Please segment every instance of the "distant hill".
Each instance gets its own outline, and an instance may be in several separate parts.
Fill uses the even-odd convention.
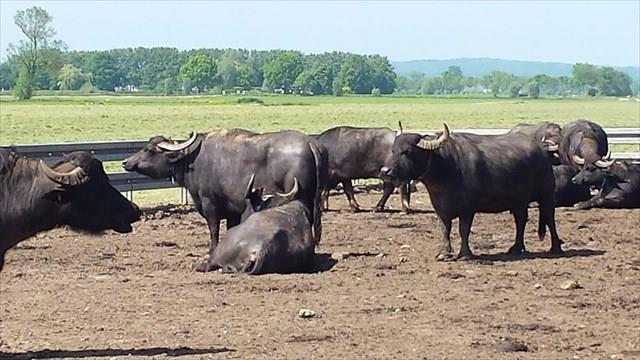
[[[436,60],[391,61],[397,74],[406,76],[414,72],[423,73],[430,77],[438,76],[450,66],[455,65],[459,66],[465,76],[481,77],[497,70],[520,76],[532,76],[538,74],[544,74],[555,77],[560,76],[571,76],[573,64],[554,62],[524,61],[487,58],[457,58],[459,59]],[[628,74],[636,81],[640,81],[640,67],[628,66],[630,67],[613,67],[616,69],[624,72]]]

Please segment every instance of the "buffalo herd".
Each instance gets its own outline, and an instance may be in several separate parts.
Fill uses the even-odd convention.
[[[383,194],[373,211],[383,211],[390,194],[399,186],[404,211],[409,211],[410,182],[419,181],[425,185],[434,210],[442,224],[442,240],[437,260],[468,259],[474,256],[468,242],[475,214],[511,211],[516,227],[515,243],[507,252],[516,255],[525,252],[524,233],[530,205],[539,208],[538,235],[542,240],[549,231],[552,253],[562,253],[562,241],[556,229],[555,209],[560,206],[616,208],[640,208],[640,165],[611,158],[606,134],[600,126],[588,120],[576,120],[562,127],[553,123],[519,124],[504,135],[480,135],[451,131],[445,123],[442,131],[427,135],[381,128],[336,127],[316,135],[306,135],[297,131],[259,133],[238,129],[206,133],[193,132],[186,141],[174,141],[162,136],[152,137],[144,148],[123,161],[123,169],[155,178],[170,178],[187,189],[199,214],[206,219],[210,233],[208,260],[193,265],[196,271],[241,272],[251,274],[300,272],[307,270],[322,235],[321,214],[328,208],[328,191],[341,183],[353,211],[359,210],[351,180],[378,177],[383,183]],[[86,152],[72,152],[51,167],[44,162],[26,159],[5,148],[0,148],[0,270],[7,250],[38,232],[65,225],[75,230],[98,233],[108,229],[127,234],[141,214],[139,209],[110,185],[101,162]],[[452,221],[458,217],[461,244],[458,255],[453,254],[450,240]],[[220,222],[225,219],[228,230],[219,242]]]

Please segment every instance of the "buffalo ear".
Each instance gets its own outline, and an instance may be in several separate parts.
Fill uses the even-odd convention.
[[[186,152],[182,151],[168,151],[164,153],[169,163],[174,163],[181,160],[182,159],[188,155]]]
[[[165,155],[170,163],[173,163],[181,160],[190,154],[196,151],[200,146],[203,140],[199,137],[194,140],[194,143],[190,145],[190,146],[183,150],[175,151],[165,151]]]

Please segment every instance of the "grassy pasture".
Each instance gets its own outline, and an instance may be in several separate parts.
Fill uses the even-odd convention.
[[[37,143],[147,139],[159,134],[179,139],[184,138],[193,130],[203,132],[232,127],[240,127],[262,132],[290,129],[313,133],[338,125],[397,127],[398,120],[402,121],[405,129],[440,129],[445,121],[452,130],[463,128],[505,128],[521,122],[553,121],[562,124],[580,118],[591,119],[606,127],[625,127],[640,126],[640,104],[632,99],[627,101],[611,98],[519,99],[484,97],[476,98],[347,96],[343,97],[262,96],[253,98],[233,96],[181,97],[104,96],[69,96],[65,97],[40,97],[27,101],[16,101],[6,97],[0,97],[0,145]],[[135,201],[144,204],[151,204],[166,200],[177,201],[179,194],[177,190],[155,190],[135,193]],[[111,162],[107,167],[108,171],[115,171],[120,166]]]
[[[145,139],[160,134],[183,139],[191,130],[210,131],[228,127],[241,127],[259,131],[295,129],[305,132],[319,132],[330,127],[340,125],[396,127],[400,119],[406,129],[438,129],[446,121],[451,128],[490,128],[509,127],[516,123],[549,120],[562,124],[578,118],[588,118],[608,127],[638,126],[640,122],[640,102],[605,98],[539,99],[449,98],[401,97],[322,97],[276,96],[257,97],[262,103],[238,103],[239,97],[101,97],[75,97],[38,99],[27,101],[0,100],[0,145],[55,142]]]

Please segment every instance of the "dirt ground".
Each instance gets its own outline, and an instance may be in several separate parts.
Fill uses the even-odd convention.
[[[551,241],[538,242],[536,232],[537,210],[532,209],[525,242],[531,254],[513,259],[502,255],[513,242],[515,230],[510,213],[477,215],[470,244],[480,260],[444,263],[435,261],[440,239],[440,226],[423,191],[412,197],[413,205],[422,211],[408,216],[398,212],[376,213],[350,213],[342,196],[331,197],[332,211],[325,213],[323,239],[317,251],[317,273],[254,277],[190,271],[193,263],[202,259],[207,250],[208,231],[203,220],[195,213],[165,211],[150,213],[151,219],[136,224],[134,234],[122,235],[109,232],[101,237],[82,235],[61,229],[42,234],[9,251],[4,271],[0,275],[0,358],[163,358],[167,357],[237,359],[487,359],[504,358],[535,359],[640,359],[640,210],[588,210],[558,209],[556,220],[566,253],[559,257],[546,255]],[[363,207],[371,208],[381,195],[375,193],[358,196]],[[299,316],[300,309],[314,310],[315,316],[306,319]],[[578,288],[562,289],[570,281],[578,281]],[[390,206],[399,208],[398,195],[392,196]],[[453,244],[459,245],[456,229]]]

